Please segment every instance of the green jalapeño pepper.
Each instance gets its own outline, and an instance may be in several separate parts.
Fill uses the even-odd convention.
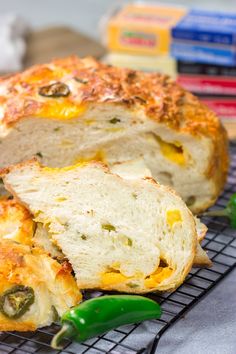
[[[3,293],[0,297],[0,310],[2,314],[9,318],[13,319],[17,319],[24,315],[26,312],[34,302],[34,292],[32,288],[30,287],[25,286],[21,285],[17,285],[12,288],[9,289]]]
[[[62,328],[54,337],[51,344],[54,349],[61,349],[60,342],[65,337],[73,339],[78,342],[82,342],[88,339],[105,333],[122,325],[135,323],[150,319],[156,319],[161,317],[161,306],[152,300],[141,296],[131,295],[106,295],[101,297],[95,298],[88,300],[66,312],[61,318]]]
[[[214,210],[206,212],[201,215],[205,216],[221,216],[226,217],[230,220],[230,224],[232,228],[236,228],[236,193],[235,193],[233,194],[232,194],[225,208],[221,210]]]

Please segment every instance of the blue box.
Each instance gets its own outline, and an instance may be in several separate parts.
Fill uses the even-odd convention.
[[[236,48],[232,46],[220,46],[203,44],[196,42],[191,42],[187,43],[186,41],[174,41],[171,45],[171,56],[178,60],[195,62],[198,63],[214,64],[218,65],[235,66],[236,64]]]
[[[229,45],[236,45],[236,12],[235,14],[220,12],[214,12],[202,10],[190,10],[188,14],[183,17],[182,20],[173,27],[171,32],[172,38],[177,39],[195,41],[209,43],[213,43]]]

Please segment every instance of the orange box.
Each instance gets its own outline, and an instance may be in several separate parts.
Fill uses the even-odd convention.
[[[113,16],[109,19],[107,27],[107,45],[109,50],[119,52],[148,55],[168,54],[169,52],[171,35],[170,30],[186,13],[188,9],[181,7],[168,7],[159,5],[131,4],[123,7]]]

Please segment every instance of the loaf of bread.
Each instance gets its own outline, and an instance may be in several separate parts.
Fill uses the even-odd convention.
[[[128,179],[114,174],[103,164],[96,162],[78,163],[77,165],[63,168],[54,168],[44,167],[35,160],[33,160],[4,169],[2,173],[5,186],[18,200],[30,210],[36,221],[46,225],[52,238],[57,244],[71,264],[76,275],[78,287],[82,289],[95,288],[136,293],[170,290],[175,288],[183,282],[193,264],[198,242],[195,219],[180,197],[168,187],[160,185],[151,178]]]
[[[0,331],[16,330],[19,331],[30,331],[35,330],[40,327],[46,326],[57,320],[68,308],[77,304],[81,299],[81,294],[71,273],[71,268],[67,263],[61,264],[54,260],[40,249],[21,244],[8,239],[0,239]]]
[[[110,165],[142,157],[154,178],[163,184],[172,186],[181,196],[195,214],[213,204],[224,186],[228,165],[227,139],[225,131],[217,117],[193,95],[183,89],[167,76],[155,73],[146,73],[107,66],[90,58],[82,59],[71,57],[32,67],[22,73],[0,79],[0,167],[7,166],[30,158],[36,154],[46,166],[59,167],[93,159],[101,160]]]

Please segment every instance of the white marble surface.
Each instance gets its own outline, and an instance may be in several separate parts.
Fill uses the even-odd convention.
[[[182,319],[166,332],[161,339],[158,348],[157,353],[164,354],[236,354],[236,269]],[[23,16],[31,23],[33,27],[39,28],[48,25],[60,25],[64,24],[78,29],[94,37],[98,37],[97,25],[100,17],[112,4],[121,3],[124,1],[101,0],[42,0],[38,1],[28,0],[0,0],[0,9],[1,13],[16,13]],[[236,0],[198,0],[172,1],[162,1],[165,3],[171,3],[186,4],[210,8],[227,10],[231,11],[236,9]]]

